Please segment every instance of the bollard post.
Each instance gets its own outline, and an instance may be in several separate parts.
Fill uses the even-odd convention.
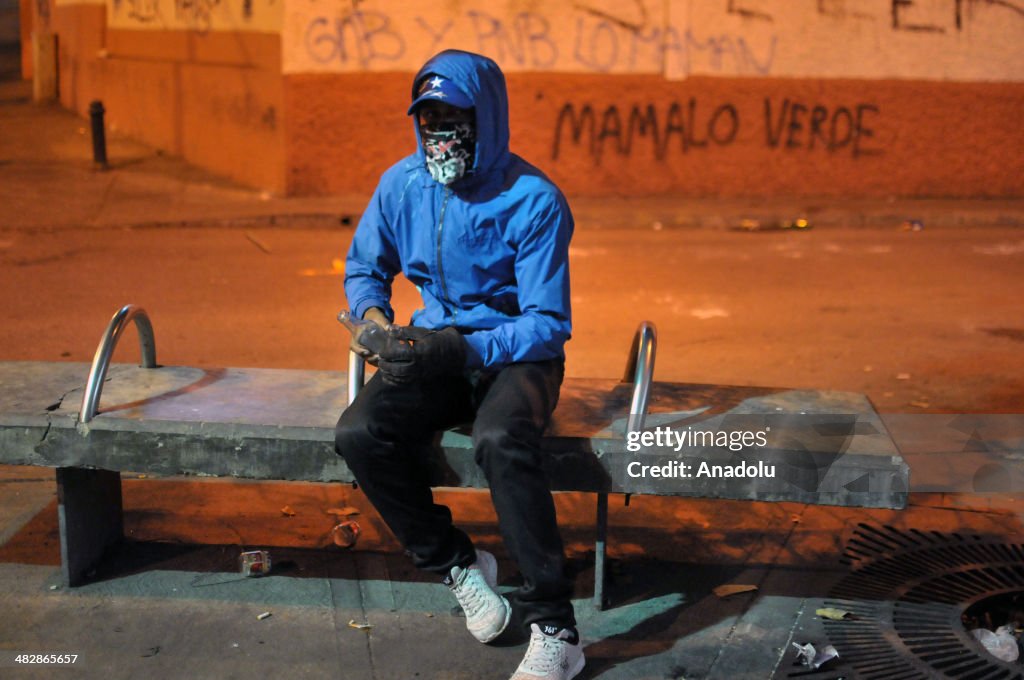
[[[106,147],[104,123],[104,116],[105,110],[101,100],[94,100],[90,105],[89,110],[93,149],[93,156],[95,165],[100,169],[108,169],[108,165]]]

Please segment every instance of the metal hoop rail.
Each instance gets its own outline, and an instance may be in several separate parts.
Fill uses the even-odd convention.
[[[150,319],[142,307],[130,304],[124,306],[114,314],[104,333],[96,350],[88,376],[78,422],[87,423],[97,414],[100,397],[113,352],[119,339],[125,328],[130,322],[134,321],[138,333],[142,358],[142,368],[157,368],[154,332]]]

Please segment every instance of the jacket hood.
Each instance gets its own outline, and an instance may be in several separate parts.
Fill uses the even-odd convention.
[[[509,154],[508,96],[504,77],[498,65],[492,60],[482,55],[456,50],[446,50],[429,59],[415,76],[411,92],[412,101],[416,98],[420,83],[428,75],[435,74],[448,78],[472,100],[476,111],[477,144],[473,170],[475,175],[480,176],[507,163]],[[419,146],[418,155],[422,161],[425,157],[419,131],[418,118],[413,116]]]

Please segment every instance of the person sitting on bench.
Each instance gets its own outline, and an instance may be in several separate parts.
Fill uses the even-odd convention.
[[[453,525],[450,509],[434,502],[427,469],[429,446],[436,431],[471,421],[475,459],[486,474],[505,546],[523,576],[523,585],[513,597],[531,641],[513,680],[569,680],[583,669],[584,658],[571,602],[572,581],[566,576],[564,550],[539,445],[558,398],[564,374],[564,345],[571,333],[568,250],[574,224],[564,195],[541,171],[509,151],[508,103],[504,76],[495,62],[481,55],[449,49],[430,59],[415,77],[409,110],[419,142],[417,151],[385,171],[359,224],[346,261],[345,290],[353,317],[369,321],[354,334],[351,348],[379,369],[338,420],[335,443],[358,483],[418,567],[441,575],[465,611],[468,629],[480,642],[491,642],[507,628],[511,613],[510,602],[496,591],[497,567],[493,554],[475,549],[468,535]],[[390,301],[392,280],[400,272],[416,285],[424,301],[407,326],[396,326]]]

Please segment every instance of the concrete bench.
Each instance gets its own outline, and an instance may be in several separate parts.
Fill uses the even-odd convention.
[[[140,309],[128,306],[115,315],[92,364],[60,362],[0,362],[0,463],[56,468],[63,577],[67,586],[79,585],[107,547],[123,538],[120,472],[331,483],[354,481],[343,460],[333,452],[333,426],[347,402],[345,372],[243,368],[199,368],[157,365],[151,327]],[[646,397],[626,381],[569,378],[565,382],[557,410],[543,442],[552,489],[598,493],[596,601],[603,603],[604,542],[607,523],[607,493],[656,494],[890,508],[905,507],[909,471],[868,400],[862,394],[653,382],[644,386]],[[757,449],[753,457],[717,446],[688,446],[676,451],[627,451],[627,431],[638,430],[645,418],[647,428],[723,430],[743,423],[771,423],[779,443]],[[433,464],[436,486],[483,488],[487,483],[474,461],[468,427],[441,432]],[[629,475],[629,464],[666,464],[773,464],[776,472],[772,478],[691,477],[687,479]],[[132,319],[139,326],[144,366],[108,365],[114,343]],[[638,399],[648,404],[636,413]]]

